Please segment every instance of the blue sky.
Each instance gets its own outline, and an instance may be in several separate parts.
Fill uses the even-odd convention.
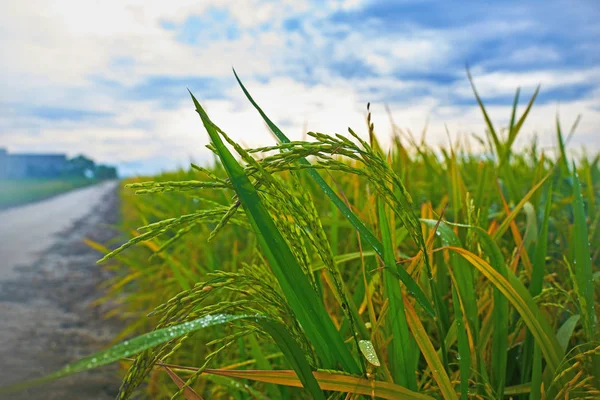
[[[559,112],[564,125],[570,125],[579,113],[584,116],[572,144],[573,152],[584,146],[600,150],[600,3],[596,0],[500,1],[308,1],[127,1],[109,0],[101,2],[60,0],[51,2],[30,0],[0,4],[0,45],[4,64],[0,71],[0,146],[15,151],[85,153],[102,162],[118,164],[124,173],[150,173],[212,159],[206,148],[207,138],[187,96],[187,87],[205,104],[214,121],[235,138],[251,146],[272,143],[272,138],[237,86],[230,68],[234,66],[259,103],[293,137],[301,138],[304,129],[344,133],[349,125],[363,132],[366,102],[371,102],[377,131],[384,138],[391,134],[384,105],[388,104],[398,125],[418,132],[429,121],[428,140],[435,145],[446,145],[445,124],[455,139],[485,130],[466,78],[465,66],[468,62],[479,90],[499,128],[508,122],[510,104],[517,85],[522,89],[522,105],[540,83],[543,89],[524,129],[522,143],[536,133],[545,148],[553,147],[554,116]]]

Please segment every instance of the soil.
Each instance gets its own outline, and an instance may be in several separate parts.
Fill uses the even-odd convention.
[[[116,319],[105,319],[103,314],[110,309],[110,305],[95,306],[91,304],[104,293],[100,285],[110,277],[110,273],[95,262],[102,256],[83,242],[83,237],[105,244],[113,241],[119,234],[114,228],[118,218],[118,206],[117,185],[103,192],[101,200],[94,204],[88,213],[53,238],[53,244],[37,256],[37,260],[29,265],[14,268],[8,279],[0,280],[0,386],[43,376],[59,369],[69,363],[106,347],[114,336],[123,328],[122,322]],[[117,364],[74,375],[37,387],[5,395],[0,394],[0,399],[18,400],[23,399],[114,399],[118,392],[120,380]]]

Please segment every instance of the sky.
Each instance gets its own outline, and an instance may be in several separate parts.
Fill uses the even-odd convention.
[[[570,144],[571,151],[600,150],[600,23],[600,0],[415,1],[349,0],[328,1],[200,0],[105,0],[101,1],[81,0],[0,0],[0,146],[11,152],[86,154],[99,162],[118,165],[122,174],[151,174],[187,165],[191,162],[206,163],[213,159],[206,147],[209,140],[187,92],[188,87],[204,105],[212,120],[233,138],[250,147],[274,144],[273,138],[239,88],[232,73],[233,66],[257,102],[290,138],[301,139],[306,131],[344,134],[349,126],[366,137],[366,104],[370,101],[376,132],[385,144],[391,132],[386,104],[397,126],[419,133],[428,123],[427,141],[434,146],[448,145],[447,127],[452,141],[484,133],[485,125],[466,78],[465,65],[469,65],[478,89],[497,128],[507,127],[515,89],[521,87],[520,111],[539,83],[542,90],[524,127],[518,145],[527,144],[536,133],[541,147],[551,149],[555,144],[555,120],[557,113],[566,130],[580,113],[583,117]]]

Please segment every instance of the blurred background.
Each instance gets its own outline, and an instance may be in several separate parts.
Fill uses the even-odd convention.
[[[300,138],[304,130],[345,133],[348,126],[365,133],[366,102],[371,102],[376,129],[384,142],[390,131],[384,104],[388,105],[398,126],[418,132],[429,122],[428,140],[434,145],[447,143],[445,123],[452,137],[484,132],[484,122],[477,107],[465,73],[465,63],[470,65],[476,84],[494,120],[500,127],[507,124],[514,92],[520,85],[524,104],[539,83],[542,91],[519,139],[526,143],[536,131],[542,146],[552,146],[556,112],[560,112],[565,128],[570,126],[578,114],[584,115],[570,147],[597,146],[600,121],[600,3],[595,0],[504,1],[500,2],[403,0],[399,1],[360,0],[314,1],[200,1],[38,1],[0,2],[0,44],[3,60],[0,70],[0,146],[10,152],[64,153],[71,157],[82,153],[99,163],[117,166],[121,175],[147,174],[212,159],[205,147],[208,139],[193,108],[186,87],[204,103],[213,120],[235,139],[242,139],[249,145],[272,143],[270,135],[236,83],[230,67],[234,67],[256,100],[290,137]]]

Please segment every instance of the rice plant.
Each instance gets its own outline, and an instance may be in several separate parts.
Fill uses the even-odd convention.
[[[308,132],[308,140],[290,141],[253,99],[237,76],[240,87],[278,140],[271,147],[243,148],[219,128],[192,94],[193,104],[212,143],[208,146],[218,161],[212,169],[197,166],[147,180],[132,179],[123,193],[123,228],[133,238],[112,252],[98,243],[89,243],[107,254],[102,260],[118,273],[108,285],[108,299],[119,301],[115,312],[131,322],[112,347],[66,367],[34,384],[121,360],[126,371],[118,398],[128,399],[137,391],[151,398],[372,398],[399,399],[598,398],[600,394],[600,358],[596,304],[600,241],[600,155],[568,155],[566,150],[578,120],[566,137],[556,119],[556,152],[541,152],[535,140],[522,150],[513,147],[540,88],[518,114],[519,93],[517,89],[509,125],[505,131],[494,126],[469,75],[487,129],[485,135],[472,137],[482,147],[480,153],[471,152],[469,142],[436,149],[393,124],[394,138],[388,152],[379,144],[369,109],[365,131],[349,129],[346,135]]]

